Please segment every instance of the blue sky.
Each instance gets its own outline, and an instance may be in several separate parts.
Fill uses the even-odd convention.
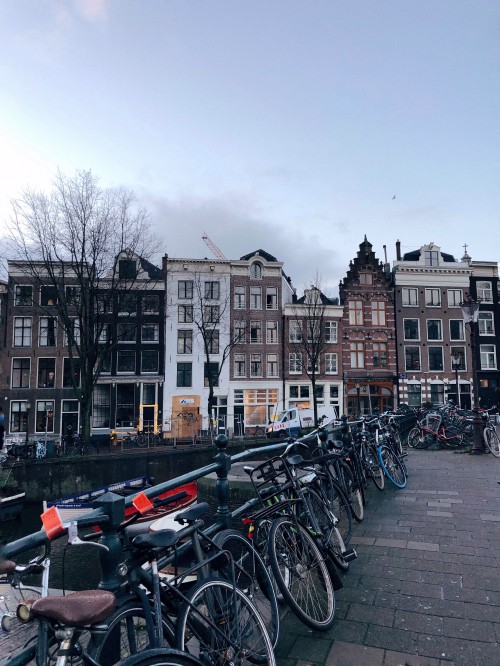
[[[299,292],[318,272],[327,293],[333,295],[366,233],[380,259],[386,243],[389,261],[395,258],[395,242],[399,237],[404,252],[432,241],[459,258],[465,242],[473,259],[499,260],[500,4],[492,0],[190,0],[4,0],[0,4],[0,170],[0,231],[9,213],[9,202],[26,184],[47,189],[56,170],[92,169],[104,186],[124,186],[133,190],[147,209],[164,240],[163,250],[176,257],[211,255],[201,238],[204,230],[228,258],[236,258],[261,247],[281,259]]]

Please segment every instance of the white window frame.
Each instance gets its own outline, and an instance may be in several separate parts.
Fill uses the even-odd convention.
[[[263,376],[262,361],[262,353],[251,353],[250,356],[250,377],[255,378],[259,378]],[[258,365],[258,370],[254,373],[254,365],[256,362]]]
[[[159,324],[152,322],[146,322],[141,325],[141,342],[145,344],[153,344],[159,342]],[[145,339],[144,334],[144,329],[148,328],[153,329],[153,339]]]
[[[326,352],[325,355],[325,374],[334,375],[338,375],[338,354],[333,352]]]
[[[271,354],[267,354],[266,361],[266,377],[275,378],[279,376],[278,369],[278,353],[273,353]]]
[[[299,352],[289,352],[289,374],[302,374],[303,370],[302,359],[302,354]]]
[[[410,287],[402,287],[402,307],[418,307],[419,303],[419,299],[418,288]],[[411,302],[414,300],[416,302]]]
[[[41,316],[39,320],[39,347],[57,347],[57,317],[45,316]],[[54,320],[54,344],[49,346],[48,341],[48,324],[49,320]]]
[[[442,303],[442,294],[440,288],[425,288],[425,303],[426,307],[441,307]]]
[[[405,372],[422,372],[422,368],[421,349],[419,345],[415,345],[409,344],[411,345],[405,345],[404,348],[404,354]],[[407,363],[406,350],[410,348],[419,350],[418,351],[418,355],[419,367],[418,369],[414,368],[409,368],[407,367]]]
[[[387,303],[382,300],[372,300],[371,304],[372,326],[383,327],[387,326]]]
[[[460,305],[463,301],[463,289],[447,289],[447,297],[448,307],[460,307]]]
[[[488,344],[486,345],[480,345],[480,358],[481,370],[497,370],[496,349],[496,345],[492,344]]]
[[[443,341],[443,324],[441,319],[437,319],[431,318],[433,319],[427,319],[426,321],[427,335],[427,340],[433,342]],[[439,322],[439,330],[440,336],[437,338],[433,338],[429,337],[429,322]]]
[[[325,343],[338,343],[338,321],[325,321]]]
[[[476,283],[477,295],[477,300],[482,303],[493,303],[492,285],[492,281],[479,281]]]
[[[266,344],[278,344],[278,322],[275,320],[266,321]]]
[[[262,287],[250,287],[250,310],[262,310]]]
[[[262,321],[250,321],[250,344],[262,344],[263,339],[262,338]],[[254,331],[255,328],[255,333]]]
[[[13,323],[13,347],[19,347],[24,348],[32,346],[32,317],[15,316]],[[21,331],[20,343],[17,342],[18,338],[18,331]],[[21,321],[21,326],[16,325]]]
[[[238,353],[234,355],[234,376],[238,378],[246,378],[246,354],[242,353]]]
[[[429,372],[443,372],[445,369],[444,354],[444,350],[443,346],[439,345],[437,345],[431,344],[433,345],[428,345],[427,350],[428,360],[428,364]],[[431,349],[440,349],[441,353],[441,368],[437,369],[438,368],[431,368],[430,365],[430,357],[431,357],[430,353]]]
[[[302,340],[302,322],[299,320],[290,320],[289,325],[289,342],[294,343],[300,343]]]
[[[465,329],[463,319],[450,319],[449,321],[449,325],[450,341],[453,342],[460,341],[464,341],[465,339]],[[452,337],[452,325],[451,327],[452,322],[459,322],[459,325],[461,337],[457,338]]]
[[[349,319],[349,324],[352,326],[362,326],[364,321],[363,302],[362,300],[357,299],[349,301],[348,305]]]
[[[246,309],[246,286],[234,286],[234,309]]]
[[[366,364],[366,353],[364,342],[354,341],[350,343],[350,367],[353,369],[364,369]]]
[[[488,311],[479,312],[478,319],[478,326],[479,334],[483,336],[491,336],[495,335],[495,331],[494,322],[493,312]],[[485,322],[489,322],[489,325]]]
[[[406,341],[412,341],[410,342],[420,341],[421,337],[420,328],[420,321],[418,318],[412,317],[408,317],[410,318],[404,318],[403,321],[403,339]],[[416,321],[417,323],[417,337],[415,338],[406,337],[405,322],[408,321]]]
[[[278,310],[278,287],[266,287],[266,310]]]

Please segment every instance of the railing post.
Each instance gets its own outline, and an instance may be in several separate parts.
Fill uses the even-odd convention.
[[[223,523],[226,528],[231,527],[231,514],[229,506],[229,490],[228,473],[231,468],[231,457],[227,454],[226,450],[228,443],[228,439],[226,435],[218,435],[215,440],[218,452],[214,459],[219,465],[219,469],[217,470],[216,495],[218,501],[218,505],[215,516],[217,521]]]

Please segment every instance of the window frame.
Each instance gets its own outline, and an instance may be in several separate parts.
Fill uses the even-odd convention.
[[[32,329],[33,317],[29,316],[13,316],[13,347],[21,348],[32,347]],[[21,344],[18,343],[18,339],[19,331],[21,331]],[[22,322],[22,326],[17,326],[17,322]]]
[[[55,388],[56,374],[56,357],[39,357],[37,364],[37,385],[36,383],[38,389],[51,389]],[[53,374],[52,381],[50,384],[48,375],[52,372]],[[46,382],[41,381],[44,375],[46,375]],[[41,369],[41,365],[46,365],[47,367]],[[50,362],[51,370],[49,367],[49,363],[46,362]]]
[[[371,306],[372,326],[377,327],[385,327],[387,324],[387,305],[386,301],[380,300],[371,300]]]
[[[463,319],[449,319],[449,334],[451,342],[460,341],[465,341],[465,328]],[[452,330],[452,323],[457,324],[460,331],[461,337],[454,337],[454,334]]]
[[[402,307],[419,307],[419,292],[418,288],[414,287],[402,287],[401,291],[402,297]],[[415,303],[411,302],[412,300],[411,296],[415,296]]]
[[[289,370],[289,374],[296,374],[300,375],[303,372],[302,353],[298,352],[289,352],[288,364]]]
[[[496,344],[479,344],[480,350],[480,364],[481,370],[497,370]],[[488,358],[491,354],[493,361],[493,365],[490,364]],[[486,364],[482,361],[485,359],[488,360]],[[491,349],[485,349],[489,347]]]
[[[246,309],[246,286],[236,285],[234,287],[234,309]]]
[[[326,320],[325,323],[324,333],[325,337],[325,343],[338,343],[338,321],[332,320]]]
[[[483,303],[493,303],[493,286],[491,281],[482,280],[476,282],[477,298],[478,302]]]
[[[350,369],[365,369],[366,358],[365,355],[365,346],[364,342],[358,341],[352,341],[349,346],[350,362]]]
[[[23,357],[13,357],[11,366],[10,389],[30,389],[31,365],[31,359],[28,355]],[[19,376],[19,380],[17,384],[13,381],[15,376]],[[20,368],[13,367],[19,363],[15,363],[19,362]],[[27,368],[23,367],[27,363]],[[27,377],[27,382],[23,381]]]
[[[443,346],[439,345],[428,345],[427,349],[428,357],[428,366],[429,372],[444,372],[444,350]],[[435,367],[437,358],[440,357],[440,367]],[[433,361],[431,364],[431,357]],[[437,353],[439,350],[439,354]]]
[[[480,311],[478,314],[478,329],[479,335],[486,336],[495,336],[494,316],[492,311]],[[490,322],[490,326],[487,325],[483,327],[486,330],[481,330],[481,322]]]
[[[405,372],[422,372],[421,346],[415,345],[404,345],[405,363]],[[418,354],[418,368],[412,367],[408,367],[408,354],[411,353],[411,358],[413,362],[415,357],[414,352],[410,352],[409,350],[415,350]]]
[[[192,387],[192,368],[193,364],[192,362],[178,361],[176,369],[176,388],[188,388]],[[183,380],[180,382],[180,378]]]
[[[324,361],[325,365],[325,374],[332,375],[338,375],[338,352],[326,352]]]
[[[440,288],[433,287],[435,288],[425,288],[425,303],[426,307],[442,307],[442,293]],[[434,297],[438,295],[438,302],[434,302]]]
[[[251,286],[249,294],[250,299],[249,308],[251,310],[262,310],[262,287],[258,286],[259,287]]]
[[[136,354],[135,350],[127,349],[120,349],[117,351],[116,364],[116,373],[122,375],[130,375],[136,373]],[[128,355],[131,360],[133,358],[134,363],[132,364],[134,365],[133,369],[125,369],[127,370],[120,369],[120,364],[121,366],[120,360],[125,358],[125,355]]]
[[[463,289],[447,289],[447,299],[448,307],[460,307],[460,305],[463,301]],[[458,294],[458,299],[456,298]]]
[[[349,326],[362,326],[364,321],[363,304],[363,300],[350,300],[348,304],[349,320]]]
[[[193,300],[193,288],[194,284],[193,280],[178,280],[177,286],[178,284],[177,292],[179,300]]]
[[[177,329],[177,354],[180,355],[193,354],[193,329]]]
[[[420,324],[420,318],[403,318],[403,337],[404,341],[421,341]],[[416,329],[417,337],[408,337],[406,332],[411,333],[413,331],[407,331],[407,322],[416,322],[417,324]]]
[[[278,287],[267,286],[266,289],[266,310],[278,310]]]
[[[427,336],[427,340],[435,342],[436,341],[443,341],[443,325],[441,319],[426,319]],[[440,337],[431,337],[430,325],[431,326],[435,324],[433,323],[437,323],[437,333]]]

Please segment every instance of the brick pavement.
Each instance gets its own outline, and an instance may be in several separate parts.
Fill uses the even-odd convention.
[[[410,452],[407,460],[410,476],[405,490],[387,488],[382,494],[375,489],[369,491],[364,522],[354,525],[352,543],[357,548],[358,558],[343,577],[344,588],[336,593],[337,607],[335,625],[326,633],[311,631],[289,611],[285,611],[277,653],[277,664],[283,666],[432,666],[455,664],[459,666],[500,666],[500,461],[489,455],[480,456],[428,450]]]

